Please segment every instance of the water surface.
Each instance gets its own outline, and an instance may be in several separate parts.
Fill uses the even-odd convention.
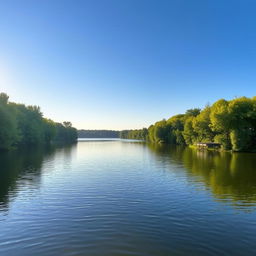
[[[187,148],[149,145],[139,142],[117,140],[79,141],[76,145],[59,148],[36,148],[0,154],[0,256],[61,255],[115,256],[136,255],[146,256],[187,255],[249,255],[256,255],[256,154],[238,154],[198,151]]]

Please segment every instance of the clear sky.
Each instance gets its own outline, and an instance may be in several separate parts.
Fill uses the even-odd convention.
[[[230,99],[237,96],[256,96],[256,0],[170,0],[166,1],[156,0],[90,0],[30,0],[0,0],[0,91],[6,92],[12,101],[40,105],[45,116],[57,121],[70,120],[75,127],[89,129],[118,129],[147,127],[152,123],[175,114],[182,113],[187,109],[194,107],[202,107],[220,98]]]

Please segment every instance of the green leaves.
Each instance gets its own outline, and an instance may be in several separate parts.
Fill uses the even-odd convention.
[[[18,137],[17,123],[15,119],[12,114],[11,110],[6,103],[6,105],[1,104],[0,107],[0,150],[6,150],[11,148],[18,140],[19,136]]]
[[[227,150],[242,151],[256,151],[256,97],[251,98],[241,97],[229,101],[222,99],[218,100],[211,106],[206,106],[202,111],[199,109],[191,109],[186,111],[185,115],[177,115],[172,117],[167,121],[163,120],[150,126],[148,130],[149,136],[149,140],[153,142],[162,142],[181,145],[184,144],[191,145],[200,142],[216,142],[221,143],[223,149]]]
[[[17,104],[8,102],[8,97],[6,94],[2,93],[0,95],[0,149],[7,150],[14,146],[21,144],[23,145],[27,145],[43,143],[49,143],[56,140],[58,134],[58,141],[69,142],[76,141],[77,137],[77,132],[70,122],[66,122],[63,124],[57,124],[51,120],[43,118],[43,115],[40,110],[39,106],[26,106],[22,104]]]

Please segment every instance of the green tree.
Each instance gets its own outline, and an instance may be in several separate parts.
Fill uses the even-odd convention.
[[[202,110],[200,114],[196,116],[193,120],[193,128],[195,132],[197,135],[197,141],[200,142],[209,142],[213,141],[215,134],[211,129],[210,116],[211,110],[210,106],[206,106],[204,110]]]
[[[8,97],[6,94],[2,93],[0,95],[0,149],[3,150],[7,150],[9,149],[17,142],[19,137],[18,134],[17,126],[15,118],[11,109],[8,104]]]
[[[193,145],[196,141],[198,136],[193,127],[194,117],[192,116],[188,118],[187,118],[185,122],[183,134],[184,139],[186,144],[189,145]]]
[[[171,142],[172,144],[181,145],[186,145],[185,140],[183,136],[184,127],[185,115],[181,114],[173,116],[169,120],[168,118],[167,124],[171,126]]]
[[[161,120],[163,121],[156,122],[154,126],[154,141],[158,143],[167,143],[172,141],[172,136],[173,138],[171,131],[171,126],[165,121],[167,120]]]
[[[193,108],[195,109],[190,109],[186,111],[185,116],[186,117],[195,117],[199,115],[201,111],[201,109],[197,108]]]
[[[221,99],[214,103],[212,107],[211,108],[211,112],[210,116],[211,126],[212,130],[216,132],[217,133],[214,139],[214,141],[219,143],[222,144],[222,147],[227,150],[232,148],[231,147],[230,132],[232,128],[231,124],[232,118],[231,114],[229,112],[229,102],[223,99]]]
[[[252,99],[244,97],[240,97],[229,102],[229,113],[231,117],[231,128],[232,128],[230,136],[231,137],[232,149],[235,151],[246,151],[253,150],[254,146],[255,138],[255,120],[254,103]]]
[[[65,122],[59,126],[59,125],[48,119],[44,118],[38,106],[26,106],[23,104],[19,104],[8,102],[9,97],[4,93],[0,93],[0,149],[9,149],[13,146],[26,145],[30,145],[46,143],[50,143],[57,140],[62,141],[66,143],[73,142],[77,140],[77,130],[73,128],[71,122]],[[58,129],[62,131],[57,131]]]

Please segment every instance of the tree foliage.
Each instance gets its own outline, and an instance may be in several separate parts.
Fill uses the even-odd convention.
[[[7,150],[14,146],[25,145],[32,145],[42,143],[50,143],[55,141],[62,142],[71,142],[76,141],[77,137],[77,132],[70,122],[64,122],[63,124],[57,123],[49,119],[44,118],[42,112],[38,106],[27,106],[23,104],[19,104],[13,103],[8,101],[9,97],[5,93],[1,93],[0,96],[0,150]]]
[[[119,131],[111,130],[86,130],[82,129],[84,130],[78,130],[78,137],[81,138],[119,138]]]
[[[217,142],[222,145],[223,149],[237,151],[256,151],[256,97],[251,98],[241,97],[229,101],[222,99],[218,100],[212,105],[207,105],[203,110],[197,109],[199,108],[186,110],[186,114],[176,115],[166,120],[159,121],[149,127],[146,139],[149,141],[159,143],[167,143],[179,145],[191,145],[200,142]]]
[[[148,136],[148,129],[144,128],[142,129],[129,130],[125,130],[119,131],[121,132],[119,134],[120,138],[125,139],[130,139],[143,140],[147,140]]]

